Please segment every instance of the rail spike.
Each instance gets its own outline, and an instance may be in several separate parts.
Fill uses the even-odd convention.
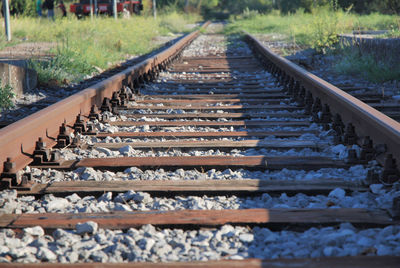
[[[346,130],[343,141],[345,145],[353,145],[357,143],[357,135],[356,135],[354,126],[350,123],[349,123],[346,128]]]
[[[120,99],[118,93],[119,92],[113,92],[112,97],[110,102],[111,102],[112,107],[120,106],[121,104]]]
[[[3,164],[3,171],[0,175],[0,190],[6,189],[27,190],[31,190],[34,184],[32,180],[32,178],[31,173],[24,173],[16,170],[16,163],[12,161],[12,158],[8,157],[6,161]]]
[[[393,199],[392,210],[393,218],[396,219],[400,219],[400,196],[398,196]]]
[[[111,112],[112,108],[111,106],[110,99],[106,97],[103,100],[102,104],[100,108],[101,112]]]
[[[307,115],[311,115],[313,103],[314,101],[312,95],[313,94],[309,91],[307,91],[305,99],[305,114]]]
[[[76,120],[73,126],[75,133],[83,133],[87,132],[86,129],[86,122],[84,120],[82,115],[80,114],[78,114],[76,118]]]
[[[373,146],[373,142],[370,138],[369,136],[365,136],[363,141],[362,148],[360,156],[360,160],[367,162],[373,160],[375,156],[375,151]]]
[[[57,140],[57,144],[53,147],[56,148],[64,148],[69,145],[71,144],[71,139],[68,132],[67,127],[65,123],[62,123],[62,124],[59,129],[59,133],[56,140]]]
[[[384,161],[384,168],[382,172],[382,176],[381,177],[384,182],[390,184],[394,183],[400,179],[400,173],[398,169],[397,168],[396,159],[394,159],[392,154],[387,154]]]
[[[329,130],[330,126],[329,124],[332,122],[332,115],[330,111],[329,105],[327,104],[325,104],[322,111],[321,120],[322,125],[323,123],[324,130]]]
[[[56,166],[60,165],[62,161],[61,159],[60,152],[58,151],[53,151],[50,149],[45,147],[47,146],[46,142],[44,142],[42,137],[39,137],[38,141],[36,143],[34,151],[32,155],[33,160],[32,164],[35,165],[56,165]]]
[[[319,121],[320,123],[320,117],[319,113],[321,112],[322,108],[322,106],[320,98],[317,97],[314,102],[312,108],[312,112],[313,120],[318,123]]]
[[[300,89],[300,90],[296,98],[297,105],[300,107],[304,106],[305,105],[306,91],[304,87],[302,85]]]
[[[100,115],[99,110],[95,104],[91,106],[91,109],[89,115],[89,120],[91,121],[100,120]]]

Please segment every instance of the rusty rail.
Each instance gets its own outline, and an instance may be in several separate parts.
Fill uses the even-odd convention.
[[[344,123],[352,123],[359,138],[370,136],[375,144],[386,144],[387,152],[393,154],[394,158],[400,161],[400,124],[387,116],[361,101],[300,67],[286,59],[274,53],[251,35],[246,33],[245,38],[263,59],[269,69],[275,69],[274,71],[278,73],[282,80],[294,79],[294,81],[299,81],[302,87],[311,92],[314,98],[318,96],[323,104],[328,104],[331,111],[340,114]]]
[[[23,168],[33,160],[22,153],[20,148],[29,153],[33,152],[38,137],[43,137],[43,140],[49,144],[55,143],[46,136],[46,130],[49,137],[56,137],[60,126],[64,121],[68,124],[72,124],[77,114],[88,114],[93,104],[99,106],[105,97],[111,97],[112,93],[118,90],[123,86],[132,86],[138,81],[149,75],[153,72],[164,67],[168,63],[178,56],[183,49],[199,35],[200,29],[187,35],[167,49],[154,56],[88,88],[35,113],[0,130],[0,174],[3,170],[3,164],[9,156],[16,165],[15,169],[19,170]],[[201,28],[207,27],[210,22],[206,22]]]

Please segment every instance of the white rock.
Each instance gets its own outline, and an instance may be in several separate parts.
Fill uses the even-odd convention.
[[[44,231],[42,227],[40,226],[37,226],[33,227],[25,228],[23,229],[25,233],[33,236],[42,236],[44,235]]]
[[[118,203],[116,203],[114,209],[117,211],[132,211],[132,208],[131,210],[130,206],[124,204]]]
[[[79,258],[79,254],[77,252],[73,251],[69,251],[65,253],[65,257],[67,258],[68,262],[73,263],[74,263],[78,262]]]
[[[233,226],[229,225],[225,225],[220,228],[221,235],[226,235],[234,232],[235,228]]]
[[[81,197],[79,196],[75,193],[74,194],[67,196],[66,199],[70,202],[75,203],[79,201],[80,199],[81,201]]]
[[[383,185],[381,184],[372,184],[370,185],[371,193],[372,191],[375,195],[376,194],[380,193],[381,189],[382,191]]]
[[[98,262],[103,263],[107,262],[108,258],[107,254],[105,252],[101,251],[93,251],[95,252],[91,253],[90,257],[94,262]]]
[[[81,175],[80,177],[81,179],[86,181],[97,180],[97,172],[92,168],[85,168],[85,169]]]
[[[119,149],[120,154],[126,155],[129,156],[127,155],[132,155],[134,151],[132,147],[130,145],[126,145],[128,146],[125,146]]]
[[[66,207],[70,205],[69,201],[67,199],[61,198],[56,198],[58,199],[49,202],[46,206],[47,211],[51,212],[56,211],[63,211]]]
[[[89,222],[81,223],[76,224],[75,228],[77,233],[79,234],[90,233],[94,234],[96,233],[98,228],[98,224],[97,223],[92,221],[87,221]]]
[[[357,241],[357,245],[364,247],[369,247],[373,245],[374,245],[374,240],[371,239],[366,237],[362,237]]]
[[[235,260],[242,260],[245,258],[243,256],[239,255],[235,255],[228,257],[228,259]]]
[[[250,243],[254,240],[254,236],[253,234],[245,233],[246,234],[242,234],[239,236],[239,240],[245,243]]]
[[[118,194],[114,199],[114,202],[125,203],[135,198],[136,194],[136,192],[132,190],[129,191],[124,193],[122,193]]]
[[[345,146],[342,144],[338,144],[338,145],[331,147],[332,152],[336,154],[340,154],[344,151],[346,150],[346,146]]]
[[[344,190],[340,188],[337,188],[335,189],[330,192],[328,196],[334,198],[336,198],[338,200],[342,200],[345,196],[346,194]]]
[[[108,192],[103,194],[97,199],[98,201],[99,202],[108,202],[112,201],[112,192]]]
[[[55,261],[57,258],[57,256],[50,250],[46,248],[42,247],[40,247],[36,255],[37,258],[43,261]]]
[[[338,256],[338,255],[340,251],[337,247],[325,247],[323,251],[324,255],[325,256],[327,257]]]
[[[143,250],[149,252],[154,245],[155,244],[155,240],[151,238],[144,238],[138,241],[138,243],[139,247]]]
[[[105,155],[107,156],[113,156],[113,153],[110,149],[101,147],[97,147],[96,150],[100,152],[101,153],[107,154]]]
[[[145,203],[151,202],[153,200],[150,195],[150,194],[143,192],[136,192],[138,193],[134,194],[132,199],[136,202],[140,202]]]
[[[392,255],[393,253],[393,252],[389,247],[382,245],[378,245],[377,247],[376,245],[377,251],[377,255],[379,256]]]

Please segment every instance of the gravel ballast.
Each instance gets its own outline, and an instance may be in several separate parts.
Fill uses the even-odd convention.
[[[283,231],[272,231],[267,228],[258,228],[234,227],[230,225],[225,225],[219,228],[194,230],[170,229],[157,230],[153,225],[146,225],[139,229],[132,228],[126,231],[99,229],[95,222],[84,222],[76,225],[74,230],[57,229],[50,235],[44,235],[42,227],[25,228],[21,237],[11,230],[4,229],[0,231],[0,262],[7,262],[12,261],[21,263],[44,262],[74,263],[81,262],[92,262],[113,263],[131,261],[141,262],[178,261],[202,261],[223,259],[268,258],[309,258],[341,256],[372,255],[382,256],[389,255],[398,255],[400,251],[400,226],[359,230],[347,222],[337,227],[311,228],[303,232]]]
[[[220,260],[226,259],[239,260],[250,258],[270,259],[285,258],[309,258],[355,256],[363,255],[372,256],[400,255],[400,226],[395,225],[379,228],[356,227],[347,222],[326,227],[315,225],[295,229],[290,226],[279,226],[280,230],[253,225],[249,227],[225,225],[215,228],[173,229],[149,225],[125,230],[115,230],[103,229],[94,221],[78,223],[70,229],[44,230],[40,225],[20,230],[0,229],[0,262],[33,263],[43,262],[60,263],[71,263],[172,262]],[[291,195],[267,193],[242,197],[231,194],[214,196],[198,195],[160,197],[146,192],[130,191],[120,193],[106,192],[97,196],[90,194],[71,194],[61,197],[50,194],[17,196],[16,190],[0,190],[0,214],[43,213],[102,213],[148,211],[249,209],[254,208],[277,209],[314,209],[359,208],[391,212],[394,199],[400,197],[400,184],[386,185],[378,183],[369,186],[369,192],[347,192],[341,188],[332,189],[328,195],[295,193]],[[49,169],[25,168],[25,172],[31,172],[34,181],[41,184],[59,182],[93,181],[104,182],[114,181],[165,180],[246,180],[257,179],[265,181],[317,181],[321,179],[339,180],[365,186],[368,170],[382,171],[376,160],[366,163],[353,165],[349,168],[319,168],[315,170],[293,170],[287,167],[281,170],[211,169],[177,169],[173,170],[129,168],[118,172],[82,167],[68,171]],[[335,144],[333,131],[324,131],[321,125],[311,122],[308,126],[297,127],[287,126],[254,127],[250,131],[308,131],[313,132],[297,137],[281,139],[272,135],[258,140],[267,142],[280,141],[311,141],[319,143],[318,148],[284,149],[261,148],[229,149],[140,149],[128,144],[119,149],[107,149],[105,145],[90,150],[82,148],[60,148],[61,157],[67,160],[91,158],[153,157],[168,156],[232,156],[236,157],[262,155],[266,156],[329,157],[333,160],[346,162],[350,150],[355,150],[358,157],[361,152],[361,147]],[[150,126],[152,122],[170,121],[165,119],[145,116],[157,114],[188,114],[196,112],[219,114],[229,113],[224,109],[233,104],[221,103],[212,103],[217,109],[211,111],[195,109],[191,110],[179,109],[151,110],[150,105],[140,103],[143,97],[139,96],[129,105],[135,105],[138,109],[120,112],[119,117],[107,112],[110,123],[92,122],[94,130],[107,133],[126,132],[200,132],[249,131],[248,127],[228,127],[220,128],[187,126],[175,127]],[[141,94],[183,94],[190,89],[178,82],[187,80],[191,82],[207,77],[214,80],[220,79],[222,85],[227,78],[237,82],[231,93],[240,92],[240,86],[256,79],[266,91],[280,89],[271,74],[261,71],[255,73],[235,72],[209,75],[192,72],[175,73],[163,71],[154,83],[146,83],[141,90]],[[199,36],[183,53],[183,57],[228,55],[233,56],[252,56],[251,51],[244,42],[237,40],[234,45],[222,35]],[[129,138],[111,137],[99,138],[89,135],[77,135],[82,144],[93,145],[100,142],[110,144],[125,142],[168,142],[163,138]],[[301,109],[293,111],[288,110],[269,111],[267,117],[262,110],[246,111],[253,116],[251,120],[285,121],[311,120],[311,118],[279,117],[281,113],[297,115],[305,113]],[[144,126],[120,127],[109,124],[120,120],[128,120],[134,122],[150,122]],[[216,138],[212,139],[192,138],[181,139],[181,141],[240,141],[252,138]],[[176,123],[190,121],[209,122],[214,120],[198,119],[176,119]],[[297,107],[295,103],[283,98],[281,104]],[[218,93],[218,88],[208,90],[210,96]],[[235,121],[228,118],[219,118],[220,122]],[[140,115],[140,118],[128,118],[130,114]],[[175,81],[179,87],[167,89],[165,85],[174,87]]]

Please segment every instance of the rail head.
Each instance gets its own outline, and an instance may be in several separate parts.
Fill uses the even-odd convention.
[[[43,137],[43,139],[48,145],[55,142],[47,137],[57,137],[58,131],[62,123],[66,122],[67,125],[72,125],[78,113],[84,115],[89,113],[92,105],[100,106],[105,97],[110,98],[113,92],[117,91],[125,85],[132,85],[133,81],[144,75],[156,70],[156,67],[166,63],[175,57],[200,34],[201,30],[207,27],[211,23],[207,21],[197,30],[185,36],[174,44],[157,54],[125,70],[87,88],[75,94],[29,116],[10,125],[0,129],[0,173],[3,172],[3,164],[9,157],[16,165],[15,170],[21,170],[33,160],[30,157],[23,154],[21,148],[28,153],[32,153],[39,137]]]
[[[366,136],[370,136],[375,145],[380,144],[385,144],[387,149],[387,153],[392,154],[394,158],[400,161],[400,124],[394,120],[363,102],[354,97],[335,86],[322,79],[275,53],[264,45],[252,35],[245,33],[245,38],[260,55],[267,61],[274,65],[296,81],[299,81],[303,87],[311,92],[314,98],[318,96],[323,104],[328,104],[332,113],[338,113],[345,124],[352,123],[354,126],[358,137],[362,138]]]

